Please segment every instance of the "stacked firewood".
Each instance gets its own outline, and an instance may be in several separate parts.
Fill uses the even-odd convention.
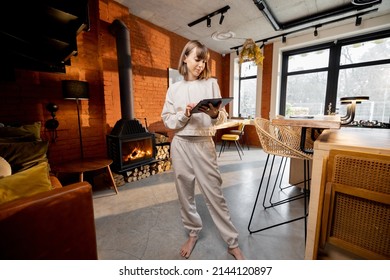
[[[119,187],[125,184],[126,183],[125,180],[124,176],[119,174],[117,174],[113,172],[113,176],[116,186]]]
[[[166,145],[157,145],[156,148],[156,159],[158,160],[162,160],[169,159],[170,155],[170,145],[168,144]]]
[[[159,161],[154,163],[135,168],[125,173],[124,178],[126,182],[131,182],[141,180],[150,176],[157,174],[162,173],[171,169],[171,164],[170,160],[162,160],[164,161]]]
[[[157,174],[162,173],[171,169],[170,152],[170,143],[160,144],[156,145],[156,157],[155,157],[157,161],[149,164],[134,168],[126,172],[122,173],[122,175],[113,173],[113,176],[117,186],[121,186],[128,182],[132,182],[141,180],[150,176]]]
[[[116,183],[117,187],[121,186],[128,182],[132,182],[141,180],[153,175],[157,174],[162,173],[171,169],[171,161],[169,160],[163,160],[150,164],[141,166],[128,171],[123,174],[124,175],[118,174],[113,172],[113,176]]]

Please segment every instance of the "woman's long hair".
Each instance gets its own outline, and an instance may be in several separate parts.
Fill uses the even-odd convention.
[[[204,70],[202,71],[198,77],[198,79],[206,79],[210,78],[211,74],[208,61],[209,61],[210,55],[208,48],[196,40],[191,40],[184,47],[180,57],[178,68],[179,73],[183,76],[185,80],[188,80],[188,70],[187,65],[184,61],[186,56],[188,56],[191,51],[195,48],[196,48],[196,55],[198,59],[206,61]]]

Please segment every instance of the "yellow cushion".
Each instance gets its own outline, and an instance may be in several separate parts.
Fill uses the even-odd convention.
[[[39,164],[28,169],[0,179],[0,204],[9,201],[19,198],[24,197],[30,196],[38,193],[51,190],[52,186],[49,177],[49,166],[47,162],[43,162]]]
[[[221,139],[227,141],[238,141],[239,139],[239,135],[231,134],[226,134],[222,135]]]

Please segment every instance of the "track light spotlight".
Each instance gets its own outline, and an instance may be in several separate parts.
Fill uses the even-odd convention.
[[[282,43],[286,43],[286,36],[282,36]]]
[[[365,11],[357,13],[359,14],[349,15],[336,20],[332,20],[322,24],[318,24],[314,26],[309,26],[298,29],[290,32],[269,37],[264,39],[264,38],[257,40],[256,43],[259,42],[264,41],[262,42],[267,42],[267,40],[272,40],[276,38],[288,35],[305,30],[313,28],[315,28],[314,32],[314,36],[318,36],[318,30],[316,30],[324,25],[325,25],[344,20],[356,18],[356,24],[361,24],[362,20],[362,16],[368,14],[379,11],[378,10],[378,8],[376,8]],[[244,45],[240,45],[229,48],[232,50],[236,50],[238,48],[242,47]],[[258,2],[260,3],[263,0],[253,0],[255,3]],[[335,40],[333,44],[337,44],[337,40]],[[369,0],[358,0],[360,1],[371,1]],[[375,1],[381,2],[381,0],[377,0]],[[357,0],[355,0],[355,1],[354,5],[357,1]],[[286,26],[288,25],[283,25]]]
[[[224,18],[224,14],[222,12],[221,15],[219,22],[220,26],[223,22]]]
[[[236,52],[237,57],[239,54],[239,49],[237,47]]]
[[[221,14],[220,21],[219,19],[219,24],[223,24],[222,23],[224,19],[224,15],[230,8],[230,6],[228,5],[224,7],[213,12],[198,19],[188,24],[189,27],[191,27],[201,22],[206,21],[207,23],[207,27],[211,27],[211,18],[216,15]]]
[[[362,22],[362,18],[359,16],[356,17],[355,26],[360,26]]]

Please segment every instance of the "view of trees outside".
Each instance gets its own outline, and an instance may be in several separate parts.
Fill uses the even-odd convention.
[[[356,111],[355,120],[386,122],[390,122],[390,64],[382,61],[386,59],[390,59],[390,38],[384,38],[365,42],[342,46],[340,57],[340,66],[337,90],[337,98],[336,111],[342,116],[346,114],[346,105],[341,105],[339,101],[341,97],[360,96],[369,96],[369,101],[364,101],[356,106]],[[329,49],[314,51],[288,56],[288,73],[295,72],[299,74],[287,75],[286,100],[286,110],[285,115],[298,115],[305,114],[309,115],[324,114],[324,108],[328,108],[329,104],[324,104],[325,100],[328,80],[328,69],[330,53]],[[305,73],[305,70],[319,69],[318,70]],[[335,104],[331,104],[333,108]]]
[[[384,122],[389,123],[390,113],[390,64],[386,64],[358,67],[353,67],[357,63],[361,63],[381,60],[386,59],[390,59],[390,38],[385,38],[352,45],[343,46],[341,50],[340,65],[350,66],[353,68],[342,69],[339,73],[339,78],[337,96],[338,101],[340,97],[361,96],[369,96],[369,101],[364,101],[360,104],[356,104],[356,109],[355,120],[372,121]],[[340,104],[340,109],[339,114],[346,115],[346,106]]]
[[[239,95],[235,98],[239,97],[239,107],[238,116],[245,118],[251,117],[255,118],[256,108],[256,98],[257,76],[257,65],[253,62],[242,62],[240,69],[240,80]]]
[[[312,73],[290,76],[289,76],[287,80],[288,86],[287,85],[286,106],[286,115],[310,115],[323,114],[327,83],[327,72],[322,72]]]
[[[286,116],[295,115],[310,115],[323,114],[327,83],[327,71],[320,71],[318,72],[301,74],[288,76],[287,80],[286,101]],[[288,65],[288,72],[294,72],[328,67],[329,57],[329,49],[310,52],[289,56]]]

